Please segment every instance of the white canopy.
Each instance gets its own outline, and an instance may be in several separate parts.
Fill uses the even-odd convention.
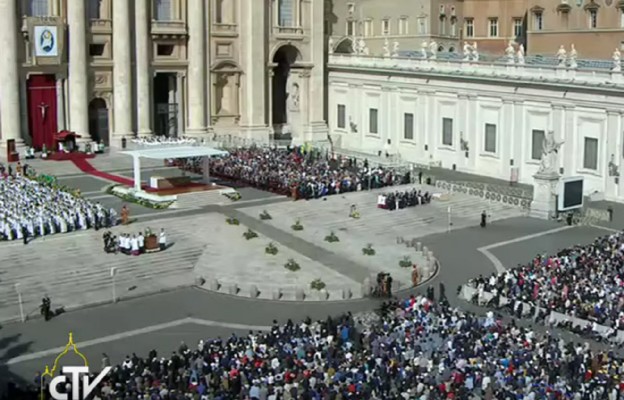
[[[164,147],[139,149],[121,152],[123,153],[136,158],[161,159],[169,159],[188,158],[210,156],[220,156],[230,154],[226,151],[220,150],[209,147],[199,146],[162,146]]]

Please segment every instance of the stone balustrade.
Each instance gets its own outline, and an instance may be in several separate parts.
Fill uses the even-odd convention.
[[[468,79],[511,80],[535,84],[550,84],[576,86],[585,86],[590,85],[605,90],[621,90],[624,86],[624,77],[621,71],[613,71],[608,67],[609,63],[589,61],[583,64],[580,59],[578,68],[572,68],[546,62],[533,64],[528,62],[524,64],[506,64],[503,58],[490,61],[466,61],[457,58],[439,59],[430,59],[402,56],[390,58],[386,57],[350,54],[331,54],[329,58],[329,68],[336,68],[350,67],[355,69],[362,68],[369,70],[390,70],[439,75],[451,75]]]

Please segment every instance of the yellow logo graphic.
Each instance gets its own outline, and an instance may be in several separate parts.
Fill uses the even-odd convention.
[[[64,349],[56,358],[51,368],[46,364],[45,369],[41,376],[40,380],[41,392],[41,400],[45,399],[44,392],[44,380],[47,376],[51,379],[54,377],[59,368],[59,363],[61,359],[71,351],[79,357],[84,361],[84,366],[88,368],[88,361],[86,357],[79,351],[74,341],[72,331],[69,334],[69,339]]]

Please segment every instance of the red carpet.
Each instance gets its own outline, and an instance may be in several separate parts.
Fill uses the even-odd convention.
[[[85,173],[91,175],[98,177],[117,183],[131,187],[134,185],[134,181],[129,178],[100,171],[96,169],[84,158],[79,158],[75,159],[71,159],[75,166]]]
[[[71,160],[69,161],[78,160],[84,160],[94,158],[96,154],[89,154],[78,152],[72,152],[68,153],[60,152],[49,154],[46,160],[55,161],[62,161]]]

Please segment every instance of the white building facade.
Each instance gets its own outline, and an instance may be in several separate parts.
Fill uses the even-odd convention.
[[[508,63],[485,63],[456,60],[439,60],[408,58],[390,58],[335,54],[329,59],[328,122],[333,143],[339,148],[370,154],[387,153],[409,163],[439,166],[469,173],[532,184],[540,163],[543,137],[552,130],[557,141],[564,141],[559,158],[560,173],[564,176],[585,176],[585,194],[601,193],[607,199],[624,201],[624,183],[619,180],[623,173],[624,141],[624,78],[616,65],[593,69],[552,65],[518,65],[513,60]]]
[[[324,2],[306,0],[4,0],[0,4],[0,41],[3,57],[0,67],[0,110],[2,146],[9,138],[41,148],[44,143],[49,147],[56,132],[67,129],[87,139],[101,140],[117,147],[123,137],[138,135],[196,136],[226,134],[260,141],[269,139],[270,135],[290,134],[295,141],[324,140],[328,134],[324,119],[325,42],[323,28]]]

